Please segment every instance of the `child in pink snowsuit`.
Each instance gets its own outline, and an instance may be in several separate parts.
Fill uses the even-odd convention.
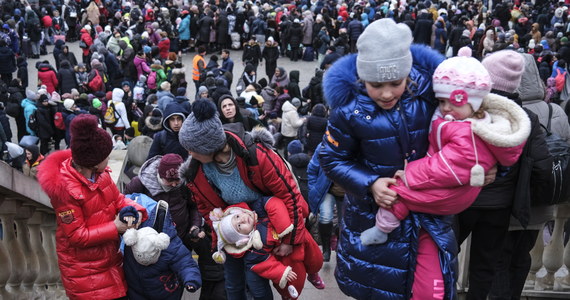
[[[360,236],[363,245],[384,243],[389,233],[398,226],[411,210],[417,212],[445,215],[456,214],[468,208],[477,197],[482,188],[486,172],[498,163],[504,166],[510,166],[517,162],[530,132],[530,121],[523,109],[514,102],[504,97],[494,94],[490,94],[491,84],[490,76],[482,64],[473,57],[459,57],[447,59],[439,65],[433,76],[433,89],[439,101],[439,109],[434,113],[429,136],[429,146],[427,154],[424,158],[411,162],[402,170],[396,172],[397,185],[389,187],[399,194],[398,201],[389,209],[380,208],[376,216],[376,225],[364,231]]]

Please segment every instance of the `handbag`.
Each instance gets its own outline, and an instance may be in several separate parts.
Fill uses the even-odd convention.
[[[79,44],[79,47],[83,49],[84,49],[88,48],[87,44],[82,40],[81,40]]]

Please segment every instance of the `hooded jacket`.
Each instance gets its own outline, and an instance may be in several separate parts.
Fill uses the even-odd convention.
[[[387,110],[380,109],[367,95],[363,84],[359,83],[356,67],[356,55],[348,55],[337,61],[326,73],[323,82],[323,90],[331,109],[328,130],[319,153],[319,162],[327,176],[348,191],[345,197],[346,202],[338,251],[336,277],[340,288],[345,294],[358,299],[410,299],[417,254],[420,227],[433,239],[439,250],[440,264],[445,285],[445,299],[456,299],[455,287],[457,244],[451,225],[453,218],[426,214],[412,213],[389,235],[387,243],[365,247],[361,245],[359,237],[362,231],[373,226],[378,208],[369,192],[369,188],[379,177],[392,177],[396,170],[403,169],[405,159],[412,161],[423,157],[427,151],[429,126],[432,115],[437,105],[432,90],[431,79],[435,69],[443,59],[441,55],[427,47],[412,45],[413,64],[409,76],[415,84],[407,85],[411,92],[405,91],[394,108]]]
[[[283,113],[282,117],[281,132],[284,137],[296,137],[299,129],[304,123],[304,119],[300,118],[296,108],[290,101],[286,101],[282,107]]]
[[[9,47],[5,46],[6,47],[0,47],[0,60],[3,64],[0,64],[0,74],[10,74],[16,71],[16,57],[14,53]]]
[[[180,155],[185,161],[188,157],[188,153],[182,146],[179,141],[178,133],[172,130],[169,123],[169,118],[175,115],[181,115],[183,122],[188,113],[181,105],[175,102],[173,102],[168,105],[163,113],[163,121],[162,126],[164,129],[154,135],[153,141],[147,157],[147,160],[157,155],[164,155],[170,153],[175,153]]]
[[[306,144],[304,149],[310,153],[314,152],[317,146],[322,140],[323,135],[325,134],[328,120],[327,115],[326,107],[322,104],[318,104],[313,107],[312,114],[308,118],[306,127],[308,136]]]
[[[147,212],[143,207],[124,197],[118,190],[110,175],[110,167],[95,177],[95,182],[91,182],[77,171],[72,165],[71,150],[62,150],[51,154],[38,166],[38,182],[49,197],[55,212],[57,225],[56,238],[58,261],[62,282],[70,299],[94,299],[122,297],[126,295],[127,285],[123,274],[122,257],[119,253],[119,235],[113,221],[120,210],[128,205],[133,206],[143,214],[143,221],[147,219]]]
[[[473,203],[481,189],[485,173],[498,163],[504,166],[512,166],[517,162],[531,130],[531,124],[524,110],[511,100],[494,94],[489,94],[484,98],[483,103],[487,116],[483,119],[467,119],[463,121],[445,121],[439,112],[436,113],[437,117],[432,123],[432,128],[429,137],[430,144],[426,157],[409,163],[405,169],[405,181],[398,179],[398,186],[392,188],[404,199],[409,200],[413,203],[404,201],[393,206],[394,213],[399,219],[407,215],[407,209],[421,212],[444,215],[457,214],[466,209]],[[473,167],[478,164],[483,168],[484,173],[480,173],[481,185],[475,186],[471,183],[475,178]]]
[[[59,84],[59,92],[62,94],[67,93],[71,93],[71,89],[77,89],[77,83],[75,73],[71,66],[69,61],[64,60],[60,62],[60,67],[57,76],[57,80]]]
[[[125,105],[123,102],[124,91],[123,90],[119,88],[115,88],[112,92],[112,98],[113,99],[108,102],[113,102],[115,109],[115,110],[119,116],[117,123],[113,126],[118,128],[123,127],[127,129],[131,127],[129,121],[128,122],[127,111]],[[106,107],[110,107],[110,103],[108,103]]]
[[[45,85],[48,92],[50,95],[54,90],[55,92],[58,85],[58,81],[57,76],[55,72],[52,67],[48,64],[42,64],[39,66],[38,73],[38,78],[41,82],[42,85]]]
[[[151,227],[160,232],[167,234],[171,240],[168,247],[160,252],[160,257],[156,263],[145,266],[137,262],[132,247],[125,247],[125,254],[124,265],[125,275],[128,286],[128,295],[130,299],[155,299],[176,300],[180,299],[186,285],[194,286],[197,290],[201,285],[201,278],[198,266],[188,249],[177,235],[177,228],[174,226],[179,224],[171,217],[171,207],[169,206],[164,217],[164,222],[162,228],[158,228],[157,219],[159,207],[156,201],[146,195],[134,194],[129,196],[134,198],[137,203],[145,207],[149,213],[149,217],[139,228]]]

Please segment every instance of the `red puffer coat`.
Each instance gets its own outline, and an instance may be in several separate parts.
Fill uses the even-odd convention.
[[[113,221],[121,208],[130,205],[135,206],[137,210],[143,213],[143,221],[148,217],[144,208],[120,194],[110,175],[110,168],[97,176],[95,182],[91,182],[72,167],[71,150],[62,150],[49,155],[38,167],[38,181],[51,200],[52,205],[55,211],[57,223],[56,240],[59,267],[63,284],[70,299],[111,299],[125,296],[127,288],[122,266],[122,256],[119,250],[119,235]]]

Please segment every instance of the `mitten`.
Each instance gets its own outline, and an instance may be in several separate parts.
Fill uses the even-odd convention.
[[[124,219],[127,217],[133,217],[136,219],[135,220],[134,224],[138,223],[139,214],[135,207],[131,206],[127,206],[123,208],[122,208],[119,213],[119,218],[123,223],[127,223],[128,222]]]

